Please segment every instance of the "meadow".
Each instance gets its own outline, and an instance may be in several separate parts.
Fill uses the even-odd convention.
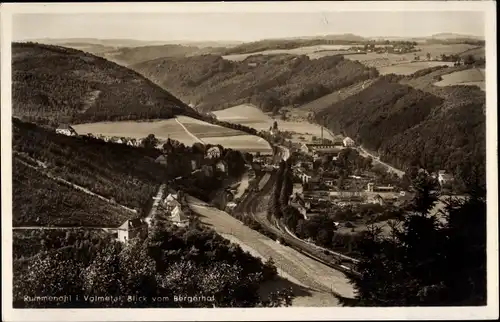
[[[177,119],[184,125],[187,130],[197,137],[203,140],[206,138],[219,137],[226,137],[246,135],[246,133],[238,130],[232,129],[209,123],[192,118],[184,116],[177,116]]]
[[[417,62],[412,62],[382,67],[378,68],[380,74],[383,75],[391,74],[402,75],[410,75],[420,70],[434,67],[439,66],[447,65],[448,66],[453,66],[453,63],[449,62],[437,61],[415,61]]]
[[[464,44],[454,44],[450,45],[446,44],[417,45],[418,52],[400,54],[386,53],[380,54],[371,52],[371,53],[345,55],[345,59],[355,60],[360,62],[369,67],[374,67],[378,69],[381,74],[386,74],[393,73],[403,75],[407,75],[424,68],[447,64],[446,62],[437,61],[443,55],[459,55],[474,51],[478,51],[482,50],[476,46]],[[431,61],[421,61],[425,59],[428,53],[431,57]],[[420,61],[415,61],[415,56],[419,56]]]
[[[79,135],[84,135],[91,132],[94,135],[99,135],[132,138],[141,139],[146,137],[150,134],[154,134],[157,139],[166,140],[169,138],[177,140],[187,145],[192,145],[198,141],[186,132],[182,126],[174,119],[170,119],[166,120],[162,120],[144,121],[140,122],[134,121],[102,122],[81,124],[71,125]]]
[[[294,140],[301,136],[309,140],[314,136],[320,137],[321,133],[321,128],[319,125],[306,122],[288,121],[284,121],[280,119],[275,119],[265,113],[256,107],[250,104],[244,104],[236,106],[230,108],[214,112],[218,119],[225,121],[242,124],[260,130],[268,130],[276,120],[279,130],[294,132]],[[323,131],[324,138],[333,139],[331,133],[325,130]]]
[[[465,85],[475,85],[484,90],[486,85],[485,82],[485,69],[483,68],[480,69],[478,68],[469,69],[455,72],[445,75],[441,76],[442,80],[435,83],[433,85],[444,87],[442,86]]]
[[[281,49],[267,50],[258,52],[241,54],[235,54],[223,56],[224,59],[234,61],[244,61],[247,57],[257,55],[273,55],[280,54],[303,55],[307,55],[312,59],[316,59],[321,57],[342,54],[348,53],[347,49],[351,47],[347,45],[319,45],[315,46],[307,46],[291,49]]]
[[[137,122],[128,121],[118,122],[103,122],[72,125],[79,135],[83,135],[90,133],[98,135],[133,138],[140,139],[152,134],[161,141],[165,141],[169,138],[177,140],[187,145],[192,145],[197,142],[201,142],[207,144],[219,144],[227,148],[248,152],[259,152],[263,153],[272,151],[269,144],[258,136],[248,135],[244,132],[212,124],[184,116],[178,116],[177,119],[160,120]]]

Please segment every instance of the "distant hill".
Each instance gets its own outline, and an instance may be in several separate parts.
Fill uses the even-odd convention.
[[[242,61],[228,61],[217,55],[210,55],[187,57],[170,57],[153,60],[131,66],[135,70],[171,91],[185,102],[189,102],[204,111],[217,110],[244,103],[253,103],[267,112],[280,107],[299,105],[312,101],[337,89],[349,86],[357,82],[372,78],[378,75],[377,71],[366,67],[358,62],[345,59],[341,56],[329,56],[318,59],[310,59],[306,56],[299,56],[284,54],[278,55],[260,55],[250,56]]]
[[[178,114],[193,115],[197,113],[181,101],[140,74],[102,58],[78,50],[55,46],[30,43],[12,43],[12,83],[13,115],[31,121],[55,124],[63,122],[76,123],[98,121],[170,118]]]
[[[26,41],[52,45],[58,45],[66,47],[69,44],[77,44],[90,46],[91,45],[97,45],[113,47],[131,47],[164,45],[173,44],[195,46],[200,48],[207,47],[231,47],[244,43],[241,41],[225,41],[223,40],[219,41],[215,40],[211,41],[181,40],[156,40],[158,41],[150,40],[122,39],[110,39],[88,38],[43,38],[41,39],[30,39]]]
[[[351,34],[342,34],[340,35],[330,35],[306,37],[285,38],[277,39],[266,39],[253,42],[247,42],[233,47],[226,50],[225,55],[251,53],[255,53],[267,50],[284,49],[291,49],[308,46],[325,45],[349,45],[358,44],[367,40],[366,38]]]
[[[124,47],[111,50],[97,54],[124,66],[127,66],[164,57],[181,57],[201,55],[212,54],[222,54],[227,49],[224,47],[206,47],[202,48],[194,46],[171,44],[165,45],[148,46],[128,47]]]
[[[97,45],[113,47],[129,47],[138,46],[155,45],[159,45],[166,44],[166,42],[160,41],[146,41],[131,39],[110,39],[88,38],[44,38],[40,39],[30,39],[26,41],[37,43],[52,45],[57,45],[64,46],[68,44],[74,44]]]
[[[484,37],[472,35],[459,34],[455,33],[437,33],[439,34],[435,34],[427,38],[446,40],[444,39],[469,39],[480,40],[484,40]]]
[[[120,144],[108,143],[96,139],[71,137],[58,134],[51,130],[13,118],[13,226],[49,225],[64,226],[83,225],[88,226],[115,227],[121,224],[124,220],[136,216],[116,205],[122,205],[132,209],[137,209],[139,215],[146,210],[161,183],[167,181],[167,172],[163,166],[154,161],[162,152],[155,149],[138,148]],[[57,177],[87,189],[108,199],[113,199],[117,204],[109,203],[51,178]]]

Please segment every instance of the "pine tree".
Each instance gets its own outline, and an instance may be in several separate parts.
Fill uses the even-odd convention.
[[[360,263],[356,266],[360,275],[350,277],[357,292],[355,302],[344,299],[340,299],[344,305],[385,306],[486,305],[486,203],[484,197],[476,195],[470,195],[463,200],[455,199],[448,201],[443,213],[431,213],[438,196],[433,192],[433,182],[424,175],[415,178],[414,187],[417,192],[411,207],[402,222],[394,225],[391,236],[382,236],[380,230],[373,228],[366,232],[358,245],[360,256]]]

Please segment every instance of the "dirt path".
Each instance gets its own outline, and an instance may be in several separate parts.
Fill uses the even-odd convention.
[[[189,135],[195,140],[203,144],[205,144],[205,142],[199,138],[187,129],[183,123],[177,118],[175,118],[176,122],[183,128],[185,132]]]
[[[164,198],[164,192],[168,190],[166,184],[162,184],[159,188],[155,197],[153,197],[154,201],[151,209],[147,216],[145,217],[145,221],[149,224],[151,220],[151,219],[155,217],[160,203]]]

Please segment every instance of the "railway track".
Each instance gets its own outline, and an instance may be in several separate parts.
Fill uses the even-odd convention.
[[[277,175],[274,171],[271,176],[262,189],[256,193],[251,192],[243,202],[240,209],[245,215],[250,216],[266,230],[276,238],[281,238],[285,241],[286,245],[306,256],[327,266],[347,274],[358,274],[353,267],[357,261],[345,255],[337,256],[336,252],[328,251],[330,256],[335,258],[332,260],[326,260],[323,249],[309,244],[290,234],[282,227],[278,221],[274,218],[274,223],[268,218],[266,213],[258,210],[260,202],[270,193]]]

